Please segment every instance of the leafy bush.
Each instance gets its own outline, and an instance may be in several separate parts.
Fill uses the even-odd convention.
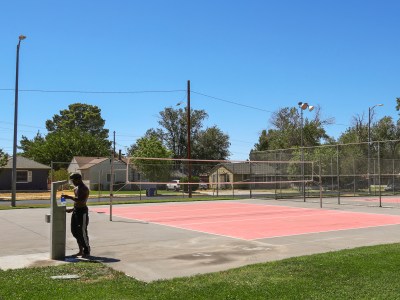
[[[191,183],[197,183],[195,184],[191,184],[191,188],[192,192],[198,190],[199,186],[199,184],[200,180],[198,176],[192,176],[191,179]],[[188,193],[189,191],[189,185],[185,184],[181,184],[184,183],[188,183],[188,177],[183,177],[180,179],[181,187],[185,193]]]

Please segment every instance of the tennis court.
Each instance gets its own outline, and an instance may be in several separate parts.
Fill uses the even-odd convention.
[[[131,220],[135,220],[205,233],[246,240],[253,240],[296,235],[354,229],[400,224],[400,216],[338,210],[319,209],[257,204],[232,202],[195,202],[193,203],[135,206],[112,208],[113,216]],[[94,211],[101,213],[109,213],[109,208],[98,208]]]

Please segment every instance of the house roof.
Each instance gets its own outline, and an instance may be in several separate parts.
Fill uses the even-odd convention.
[[[17,169],[28,169],[32,170],[33,169],[41,169],[49,170],[51,169],[49,166],[39,163],[35,161],[22,156],[17,156],[16,162],[18,163],[16,165]],[[12,169],[13,167],[13,157],[10,157],[7,162],[7,164],[2,168],[5,169]]]
[[[215,167],[212,169],[214,170],[217,168],[223,167],[225,168],[230,172],[234,174],[245,174],[264,175],[268,175],[277,173],[277,169],[267,162],[263,163],[256,163],[244,162],[242,163],[223,163],[219,164]]]
[[[72,159],[75,160],[78,165],[78,169],[81,170],[85,170],[90,168],[98,164],[110,159],[109,157],[88,157],[76,156]],[[122,162],[127,163],[126,160],[122,159]]]
[[[92,161],[96,159],[100,159],[105,157],[92,157],[78,156],[74,156],[73,158],[80,167],[91,162]]]
[[[78,167],[77,169],[83,170],[84,169],[88,169],[93,166],[104,161],[108,159],[107,157],[92,157],[78,156],[74,156],[73,158],[73,162],[74,161],[77,163]]]

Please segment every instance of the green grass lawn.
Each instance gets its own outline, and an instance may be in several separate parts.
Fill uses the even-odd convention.
[[[280,299],[400,299],[400,244],[391,244],[367,247],[288,259],[279,261],[253,265],[216,273],[147,283],[140,282],[113,270],[99,263],[72,263],[62,266],[0,271],[0,299],[138,299]],[[54,280],[50,276],[73,274],[79,275],[80,279]]]
[[[113,198],[113,205],[124,204],[135,204],[152,203],[175,202],[183,202],[204,201],[239,200],[241,199],[234,198],[230,196],[221,196],[217,198],[209,196],[205,196],[203,197],[198,197],[192,198],[184,197],[186,198],[181,197],[161,199],[147,198],[132,200],[127,200],[123,198]],[[23,204],[16,202],[16,207],[12,207],[7,205],[0,205],[0,210],[20,209],[37,208],[49,208],[51,204],[38,204],[34,203],[30,204]],[[99,201],[95,202],[88,202],[87,204],[88,206],[109,205],[109,201]],[[67,206],[72,207],[72,203],[68,203]]]

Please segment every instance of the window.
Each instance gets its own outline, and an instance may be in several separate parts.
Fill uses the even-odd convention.
[[[106,178],[107,182],[109,182],[111,181],[111,175],[109,172],[107,175],[107,180]],[[113,183],[114,181],[115,183],[115,173],[113,177],[114,177]]]
[[[17,174],[16,182],[21,183],[25,183],[32,182],[32,171],[22,170],[17,170]]]

